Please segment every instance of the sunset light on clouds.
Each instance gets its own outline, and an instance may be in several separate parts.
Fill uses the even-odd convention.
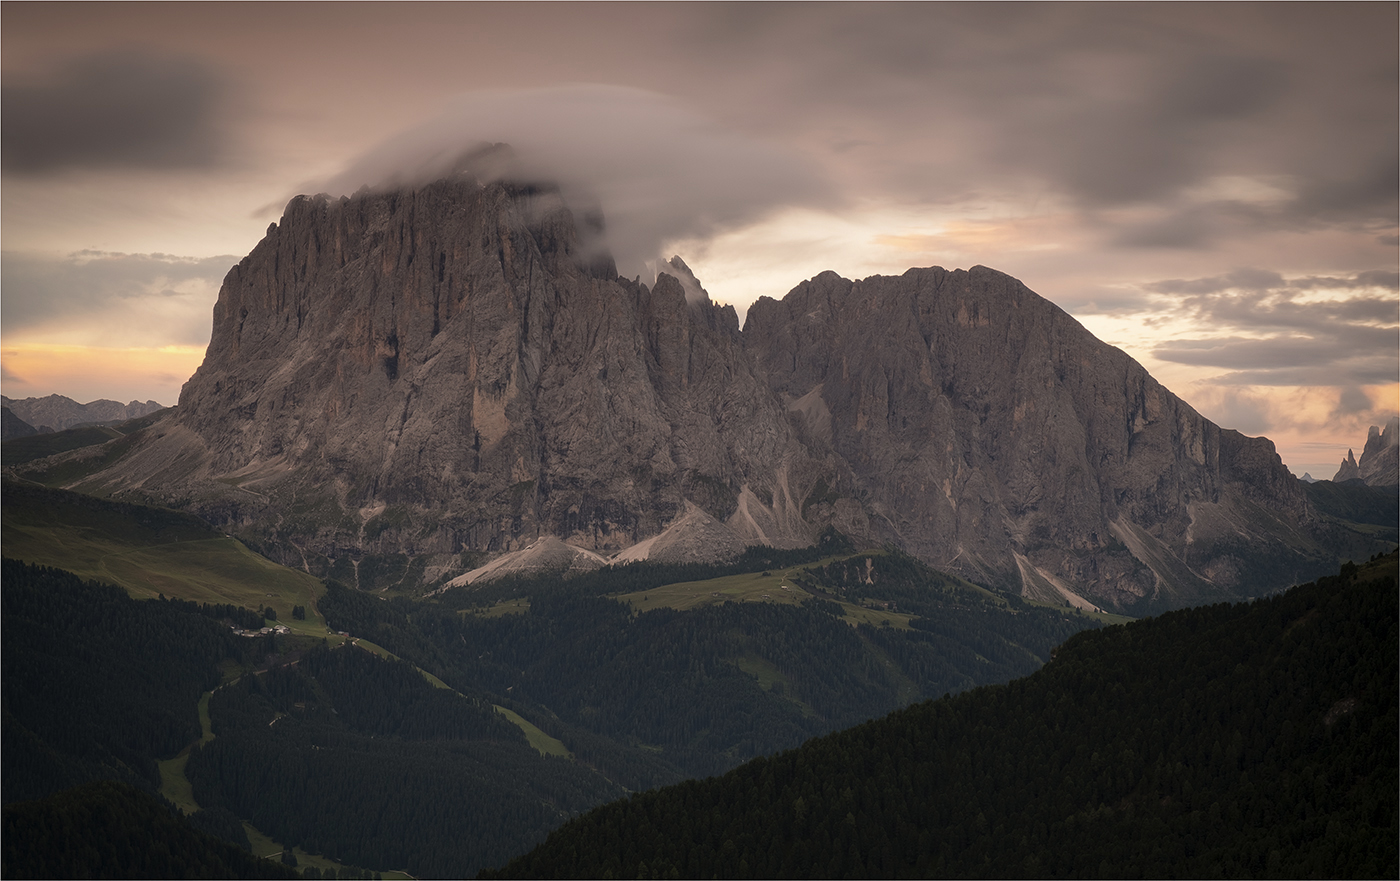
[[[1012,274],[1131,356],[1211,420],[1274,441],[1294,473],[1330,478],[1343,454],[1400,409],[1400,241],[1397,237],[1397,7],[1393,4],[110,4],[27,4],[3,6],[3,393],[173,402],[199,361],[220,281],[298,192],[346,191],[445,162],[478,141],[508,141],[532,173],[556,175],[579,203],[599,201],[621,272],[640,275],[654,259],[680,253],[714,298],[740,309],[829,269],[852,279],[922,266],[987,266]]]

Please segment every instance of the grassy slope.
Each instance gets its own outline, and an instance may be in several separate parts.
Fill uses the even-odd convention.
[[[813,563],[760,572],[740,574],[699,581],[677,583],[614,596],[640,612],[658,608],[671,608],[684,611],[724,602],[769,602],[788,605],[798,605],[815,595],[794,583],[807,569],[828,565],[833,562],[859,557],[881,556],[882,551],[864,551],[856,553],[826,557]],[[847,624],[888,625],[896,629],[908,629],[912,615],[862,606],[832,597],[823,597],[837,602],[842,606]],[[1005,600],[993,592],[961,579],[953,579],[961,589],[1006,605]],[[1126,616],[1103,613],[1086,614],[1090,617],[1108,624],[1125,623],[1134,619]],[[507,614],[510,600],[492,606],[486,614]],[[1047,608],[1058,608],[1050,604],[1027,600],[1027,604]]]
[[[198,602],[229,603],[254,608],[270,606],[278,611],[278,622],[309,636],[326,637],[326,626],[314,602],[325,588],[311,575],[274,564],[196,518],[173,511],[110,502],[73,493],[6,482],[1,514],[4,555],[31,563],[65,569],[84,577],[116,584],[136,599],[153,598],[160,594]],[[188,814],[200,809],[185,771],[190,751],[188,747],[176,756],[159,762],[162,795]],[[568,755],[562,744],[505,710],[542,753]],[[248,823],[244,824],[256,854],[277,856],[284,847]],[[339,862],[294,848],[300,866],[314,866],[322,870],[343,868]],[[209,693],[204,694],[199,706],[203,743],[213,739],[208,710]],[[364,639],[356,643],[387,658],[394,655]],[[290,616],[294,604],[307,608],[307,619],[299,622]],[[384,871],[385,879],[412,878],[403,872]],[[448,688],[441,680],[424,671],[425,678],[436,687]]]
[[[312,575],[277,565],[193,517],[160,509],[112,503],[73,493],[6,483],[2,517],[4,555],[31,563],[65,569],[83,577],[117,584],[135,598],[153,598],[160,594],[198,602],[229,603],[255,609],[269,606],[278,612],[278,622],[306,635],[325,636],[326,626],[315,605],[323,587]],[[307,608],[306,621],[293,620],[291,613],[295,604]]]
[[[145,416],[112,425],[92,425],[5,441],[0,447],[0,465],[8,467],[47,457],[59,453],[105,443],[143,429],[168,414],[169,408]]]

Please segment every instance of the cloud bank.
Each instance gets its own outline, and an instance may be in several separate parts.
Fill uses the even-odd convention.
[[[578,211],[600,206],[605,218],[607,243],[623,276],[641,275],[647,263],[663,256],[668,242],[709,236],[756,221],[774,208],[798,205],[833,206],[839,202],[834,190],[802,155],[726,129],[668,97],[639,89],[602,85],[571,85],[546,88],[473,92],[455,99],[439,116],[392,137],[358,158],[343,172],[319,187],[332,195],[347,195],[361,188],[422,184],[451,172],[461,155],[484,143],[506,143],[515,151],[517,162],[512,174],[559,183],[567,202]]]

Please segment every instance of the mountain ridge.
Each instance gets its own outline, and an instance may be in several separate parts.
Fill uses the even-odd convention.
[[[695,506],[746,544],[805,546],[828,526],[869,544],[893,543],[940,567],[1033,598],[1100,605],[1136,613],[1270,590],[1333,564],[1317,515],[1269,441],[1216,427],[1150,377],[1142,367],[1015,279],[984,267],[951,271],[935,267],[850,282],[830,271],[751,307],[742,332],[733,307],[716,305],[678,257],[649,285],[618,277],[610,261],[581,246],[580,224],[551,187],[457,178],[409,191],[297,198],[222,285],[207,359],[186,385],[174,415],[151,427],[120,460],[66,486],[178,502],[255,541],[279,561],[323,574],[345,559],[391,558],[400,584],[436,585],[462,574],[463,552],[512,553],[546,536],[609,557],[660,535]]]
[[[162,405],[154,401],[139,402],[134,400],[126,404],[106,399],[99,399],[83,404],[62,395],[53,394],[40,398],[33,397],[16,400],[0,395],[0,403],[15,416],[36,429],[37,433],[49,433],[89,424],[108,424],[138,418],[162,409]]]

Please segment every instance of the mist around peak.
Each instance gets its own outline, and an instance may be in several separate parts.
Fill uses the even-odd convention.
[[[459,96],[435,117],[390,137],[355,160],[344,172],[315,187],[334,196],[349,195],[364,188],[385,189],[419,185],[448,176],[469,173],[482,182],[504,179],[556,182],[566,203],[578,216],[604,216],[607,230],[600,244],[613,254],[621,276],[655,278],[649,262],[660,260],[669,242],[707,237],[757,221],[774,210],[794,206],[834,206],[836,191],[805,156],[737,133],[663,95],[639,89],[597,84],[575,84],[545,88],[478,91]]]
[[[652,264],[648,264],[650,278],[654,280],[663,272],[676,278],[684,290],[687,303],[692,305],[709,301],[709,295],[688,265],[677,255],[657,265],[652,270]]]

